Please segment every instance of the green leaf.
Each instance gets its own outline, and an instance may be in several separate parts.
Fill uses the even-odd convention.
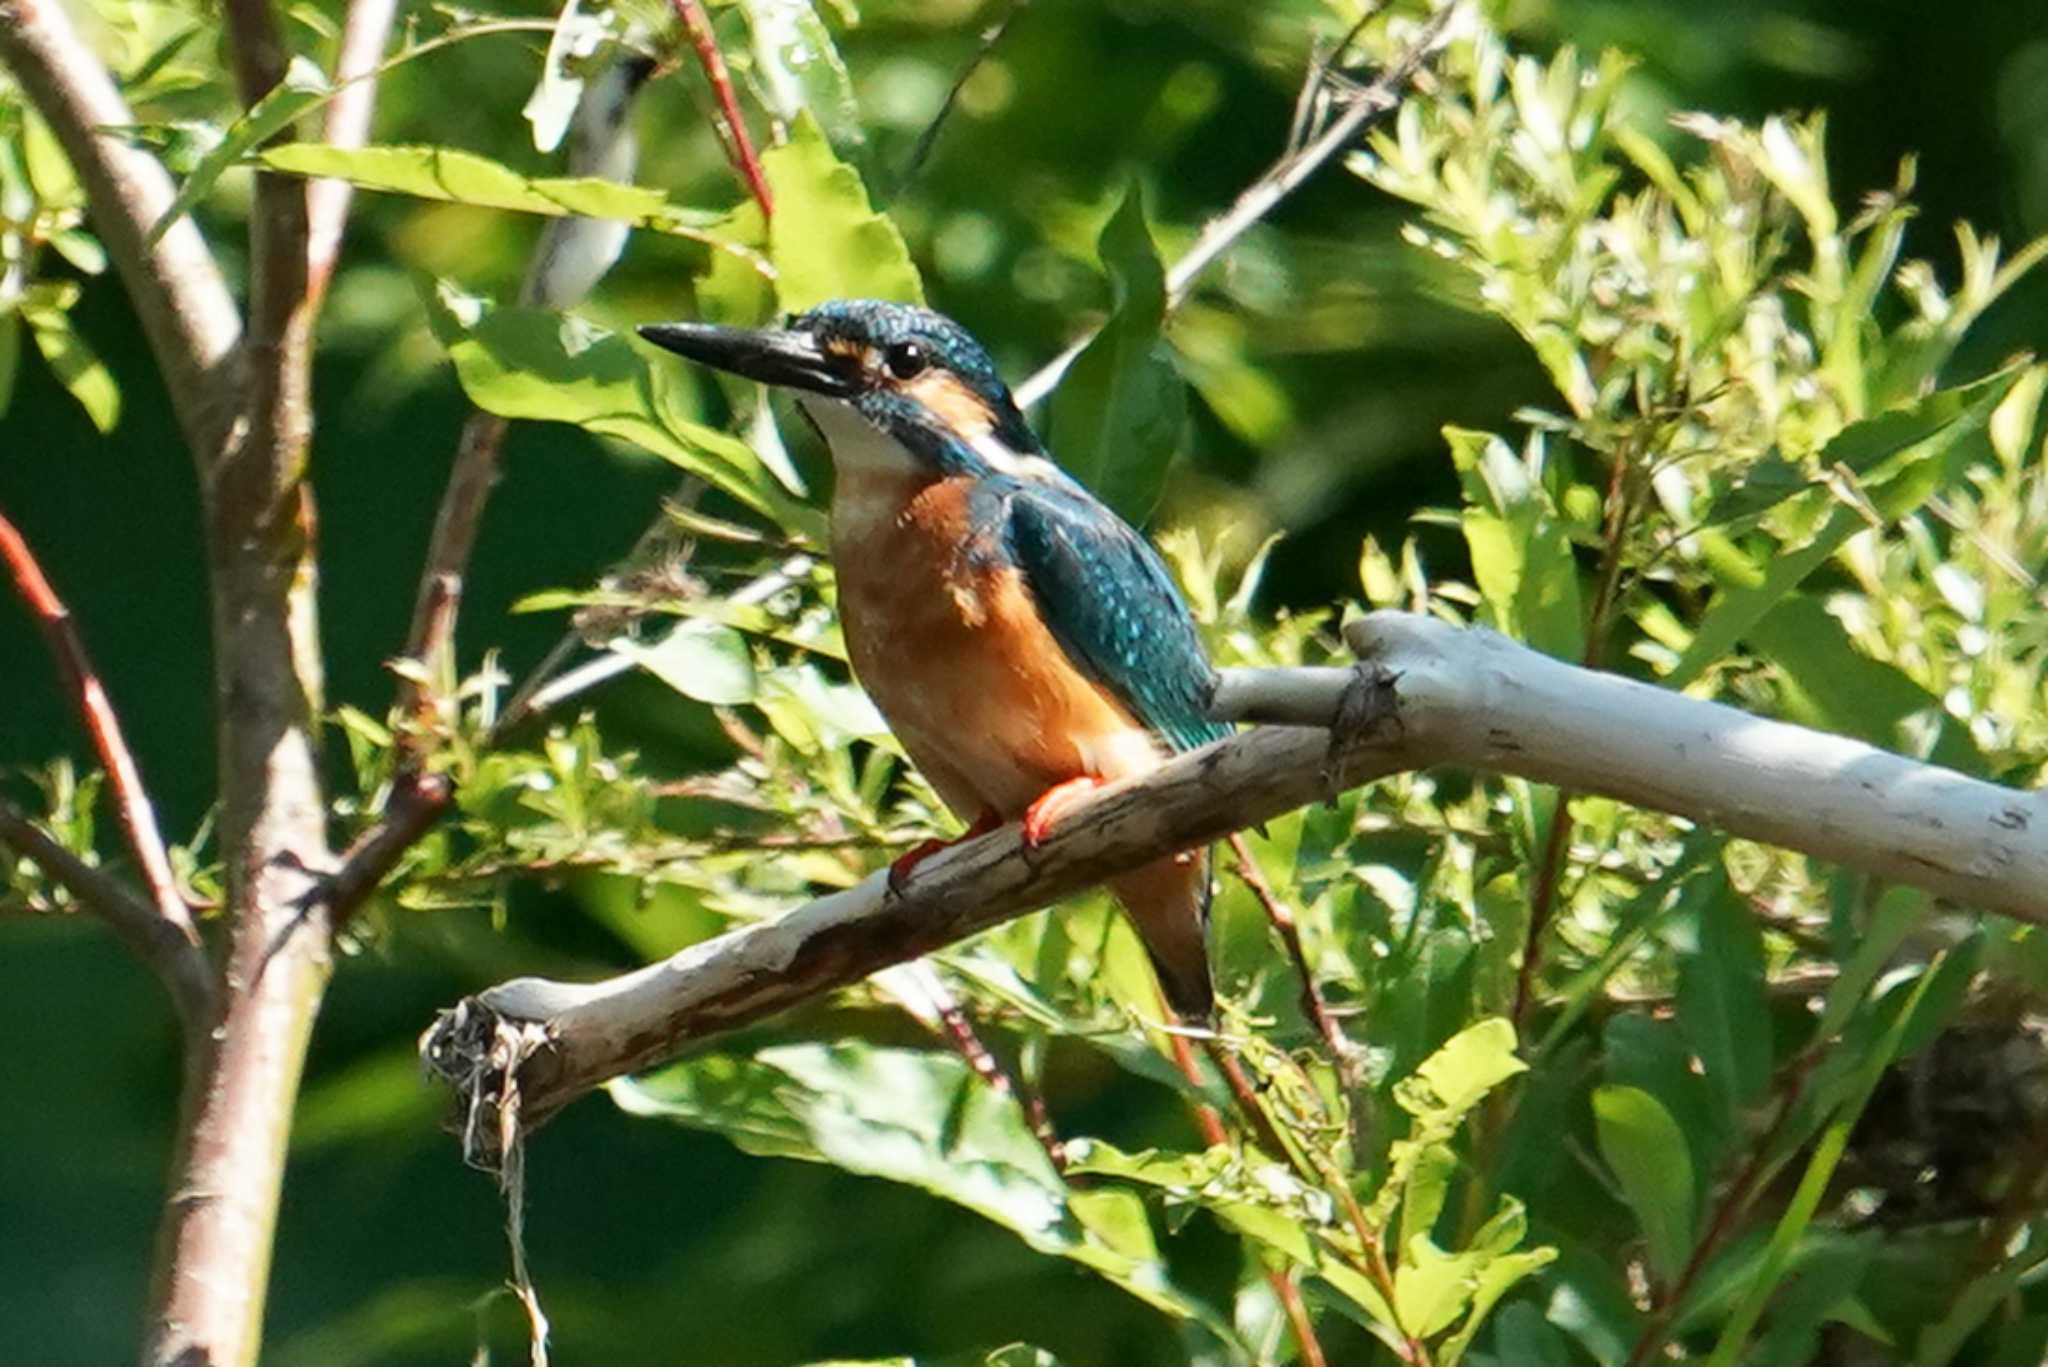
[[[11,403],[18,371],[21,346],[21,320],[17,311],[0,313],[0,416],[4,416]]]
[[[1723,1326],[1708,1367],[1731,1367],[1744,1360],[1747,1340],[1783,1278],[1846,1149],[1850,1135],[1887,1067],[1900,1053],[1921,1006],[1943,973],[1944,955],[1918,981],[1901,1010],[1875,1046],[1862,1051],[1853,1091],[1835,1112],[1814,1148],[1798,1186],[1774,1229],[1763,1264]]]
[[[252,150],[298,120],[332,94],[325,75],[317,65],[302,55],[293,55],[281,80],[225,132],[223,138],[203,157],[179,189],[167,211],[152,225],[148,240],[152,244],[208,194],[222,174]]]
[[[1142,1301],[1176,1318],[1200,1324],[1227,1345],[1236,1343],[1232,1330],[1213,1309],[1178,1289],[1146,1236],[1138,1236],[1129,1202],[1076,1202],[1037,1142],[1017,1101],[981,1085],[963,1061],[953,1055],[844,1042],[791,1044],[764,1048],[751,1056],[711,1055],[670,1066],[644,1078],[616,1080],[608,1088],[615,1102],[630,1114],[659,1117],[726,1135],[745,1152],[831,1164],[852,1173],[905,1183],[964,1207],[1012,1231],[1030,1248],[1086,1266]]]
[[[1811,727],[1857,737],[1887,750],[1905,748],[1901,727],[1910,718],[1926,715],[1938,719],[1939,730],[1930,756],[1935,762],[1979,776],[1987,774],[1989,765],[1966,728],[1945,713],[1940,700],[1892,665],[1871,658],[1858,649],[1841,623],[1817,601],[1799,593],[1786,597],[1747,630],[1747,641],[1773,665],[1788,688],[1784,699],[1791,719]]]
[[[712,622],[692,620],[681,623],[656,644],[650,647],[631,641],[619,641],[612,646],[685,697],[713,705],[736,705],[751,701],[756,694],[756,679],[751,652],[743,635],[734,628]]]
[[[865,131],[851,76],[815,4],[802,0],[739,0],[750,30],[756,89],[777,118],[790,123],[807,111],[817,118],[834,146],[853,154],[865,146]]]
[[[1517,456],[1498,436],[1448,427],[1444,431],[1466,498],[1460,522],[1472,557],[1475,579],[1497,628],[1556,658],[1577,659],[1582,655],[1584,623],[1577,571],[1569,536],[1539,476],[1542,448],[1533,444],[1527,456]]]
[[[1518,1302],[1504,1308],[1494,1320],[1494,1367],[1576,1367],[1579,1361],[1560,1332],[1545,1319],[1541,1311],[1526,1302]]]
[[[2024,367],[2013,365],[1973,383],[1944,390],[1843,428],[1817,458],[1823,470],[1840,466],[1863,479],[1864,489],[1885,516],[1895,519],[1907,515],[1933,491],[1929,475],[1938,475],[1943,457],[1961,439],[1981,429]],[[1780,547],[1765,567],[1753,567],[1727,586],[1708,609],[1684,654],[1662,681],[1670,688],[1683,688],[1734,648],[1753,626],[1869,522],[1855,507],[1837,506],[1819,529],[1799,544]]]
[[[1670,1114],[1656,1098],[1639,1088],[1608,1085],[1594,1089],[1593,1100],[1597,1144],[1604,1159],[1614,1172],[1644,1234],[1652,1267],[1660,1284],[1671,1285],[1691,1254],[1695,1196],[1693,1165],[1685,1138]]]
[[[822,540],[822,515],[788,498],[751,449],[738,439],[681,417],[675,387],[688,383],[680,367],[660,363],[636,344],[576,316],[523,308],[489,308],[443,287],[435,314],[438,329],[452,338],[448,348],[467,396],[481,408],[504,417],[565,422],[633,443],[698,476],[795,534]]]
[[[1717,868],[1714,877],[1702,881],[1704,895],[1690,900],[1696,908],[1694,944],[1678,956],[1677,1019],[1732,1130],[1737,1112],[1767,1084],[1772,1062],[1772,1022],[1765,993],[1763,945],[1754,916],[1740,903]]]
[[[782,309],[798,313],[835,298],[874,298],[922,304],[922,284],[899,231],[887,217],[874,209],[857,172],[837,158],[816,120],[807,110],[795,120],[788,143],[766,150],[761,159],[776,206],[769,230],[770,254],[777,273],[777,291]]]
[[[291,143],[263,151],[257,159],[273,169],[297,175],[345,180],[360,189],[402,194],[427,200],[557,217],[570,215],[629,223],[635,227],[701,241],[740,258],[758,274],[766,265],[750,248],[716,230],[720,216],[676,205],[657,189],[590,177],[527,177],[492,159],[468,152],[439,146],[377,146],[349,149],[313,143]]]
[[[1528,1067],[1516,1054],[1516,1036],[1513,1026],[1503,1018],[1490,1018],[1474,1024],[1455,1036],[1418,1067],[1413,1075],[1395,1086],[1395,1100],[1422,1126],[1455,1125],[1497,1085]]]
[[[20,316],[28,323],[38,348],[65,389],[75,398],[100,434],[108,433],[118,424],[121,408],[121,394],[111,373],[75,329],[65,308],[51,303],[31,303],[25,298],[20,307]]]
[[[1103,327],[1070,366],[1055,395],[1052,413],[1054,448],[1062,466],[1135,525],[1144,523],[1164,488],[1167,470],[1180,444],[1187,417],[1186,388],[1161,337],[1167,309],[1165,276],[1145,222],[1141,191],[1134,182],[1101,234],[1098,251],[1111,280],[1114,308]]]

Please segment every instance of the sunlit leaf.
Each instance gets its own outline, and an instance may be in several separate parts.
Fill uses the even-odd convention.
[[[725,1134],[747,1152],[828,1163],[853,1173],[905,1183],[967,1208],[1010,1230],[1036,1251],[1074,1260],[1172,1317],[1200,1323],[1227,1344],[1235,1335],[1215,1311],[1178,1289],[1156,1256],[1144,1256],[1129,1224],[1129,1206],[1078,1206],[1046,1158],[1016,1100],[980,1085],[957,1056],[848,1043],[775,1045],[748,1057],[717,1055],[686,1061],[641,1079],[622,1079],[609,1086],[614,1100],[629,1113],[659,1117]],[[1107,1214],[1110,1223],[1099,1230],[1090,1219]]]
[[[307,57],[294,54],[281,80],[236,122],[198,164],[177,191],[170,206],[151,228],[148,241],[155,243],[168,228],[205,198],[222,174],[259,145],[286,128],[321,103],[332,93],[324,72]]]
[[[755,79],[767,106],[784,122],[794,122],[805,110],[815,117],[834,146],[850,156],[865,146],[865,132],[851,77],[825,23],[810,0],[739,0],[750,30]]]
[[[1844,428],[1818,457],[1823,470],[1839,465],[1861,477],[1886,517],[1906,516],[1933,490],[1924,472],[1939,471],[1941,461],[1958,441],[1981,429],[2020,373],[2020,367],[2009,367],[1979,381],[1943,391]],[[1688,648],[1663,680],[1668,687],[1682,688],[1731,651],[1753,625],[1869,523],[1857,508],[1841,505],[1802,544],[1780,548],[1766,566],[1754,567],[1726,586],[1706,612]]]
[[[755,695],[756,683],[752,654],[742,633],[728,626],[702,621],[686,621],[667,633],[659,642],[649,647],[633,641],[617,641],[611,648],[633,659],[639,665],[684,696],[713,705],[735,705],[750,701]]]
[[[748,255],[750,250],[714,231],[720,216],[675,205],[658,189],[589,177],[528,177],[481,155],[439,146],[376,146],[346,149],[317,143],[292,143],[262,151],[258,159],[273,169],[299,175],[343,179],[361,189],[398,193],[429,200],[558,217],[571,215],[624,222],[639,228],[703,241],[724,252]]]
[[[1554,656],[1574,660],[1582,654],[1584,626],[1577,570],[1569,538],[1534,467],[1540,448],[1525,459],[1492,434],[1449,428],[1444,431],[1468,502],[1461,519],[1478,586],[1499,628]]]
[[[120,391],[110,371],[77,332],[66,309],[55,303],[23,301],[18,312],[28,324],[39,350],[62,385],[82,407],[96,429],[104,435],[118,425],[121,409]]]
[[[566,422],[638,445],[700,477],[788,530],[822,541],[822,518],[814,511],[790,500],[749,447],[731,436],[681,417],[674,386],[687,383],[680,368],[666,364],[623,337],[570,315],[513,307],[487,309],[443,291],[442,325],[452,337],[449,351],[468,397],[481,408],[504,417]]]
[[[1695,1191],[1692,1161],[1684,1136],[1668,1111],[1652,1095],[1637,1088],[1611,1085],[1597,1088],[1593,1095],[1596,1138],[1602,1156],[1615,1174],[1645,1236],[1652,1266],[1659,1280],[1668,1285],[1685,1265],[1692,1249]]]
[[[1100,235],[1099,251],[1112,284],[1114,308],[1101,330],[1069,367],[1054,397],[1052,416],[1053,449],[1061,464],[1131,522],[1142,525],[1157,502],[1187,421],[1186,389],[1161,336],[1167,304],[1163,271],[1146,225],[1140,188],[1134,183]]]
[[[875,210],[857,172],[837,157],[814,117],[807,111],[796,119],[788,142],[763,152],[762,162],[776,205],[769,236],[781,308],[800,313],[822,302],[844,298],[872,298],[923,303],[922,285],[899,230],[886,216]]]

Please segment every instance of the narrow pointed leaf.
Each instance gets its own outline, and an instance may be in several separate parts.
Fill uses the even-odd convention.
[[[1164,489],[1167,470],[1179,446],[1187,417],[1186,388],[1161,336],[1167,303],[1164,274],[1144,219],[1141,194],[1135,183],[1101,234],[1099,251],[1111,281],[1115,308],[1101,330],[1069,368],[1054,397],[1052,415],[1053,447],[1061,464],[1135,525],[1144,523]]]

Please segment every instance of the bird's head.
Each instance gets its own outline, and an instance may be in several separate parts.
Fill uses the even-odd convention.
[[[819,427],[840,464],[901,465],[929,474],[982,474],[1043,458],[1043,451],[984,348],[959,324],[926,308],[872,300],[841,300],[821,304],[779,328],[745,329],[698,323],[650,324],[638,329],[647,341],[704,364],[792,392]]]

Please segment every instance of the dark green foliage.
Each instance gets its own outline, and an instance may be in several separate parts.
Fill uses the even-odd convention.
[[[459,1169],[411,1057],[431,1009],[513,974],[596,977],[843,888],[949,822],[845,672],[811,441],[742,384],[717,389],[628,340],[632,323],[689,316],[748,326],[840,296],[926,299],[965,320],[1015,380],[1099,317],[1043,425],[1060,460],[1159,541],[1222,665],[1344,664],[1335,628],[1356,605],[1397,606],[1504,631],[1547,651],[2028,787],[2048,765],[2044,368],[2005,351],[2041,331],[2033,259],[1945,221],[2000,171],[1942,145],[1967,114],[1948,85],[1903,123],[1928,131],[1921,224],[1888,104],[1934,50],[1998,80],[2016,240],[2043,227],[2039,16],[2004,6],[1912,21],[1814,0],[1760,17],[1558,0],[1463,30],[1428,89],[1169,311],[1162,262],[1276,150],[1308,42],[1346,29],[1353,5],[1032,6],[964,93],[925,173],[898,187],[898,167],[990,12],[875,1],[852,28],[838,6],[714,6],[750,106],[765,112],[774,220],[743,203],[682,76],[655,88],[638,184],[558,176],[511,113],[534,84],[537,134],[572,107],[587,59],[539,53],[536,20],[417,15],[387,76],[376,148],[256,147],[332,93],[309,56],[265,109],[237,121],[212,46],[156,10],[104,7],[130,95],[203,221],[235,217],[248,160],[371,189],[329,310],[320,412],[336,824],[345,838],[387,803],[405,750],[460,781],[458,810],[409,854],[355,932],[299,1108],[271,1324],[280,1363],[437,1362],[524,1353],[494,1192]],[[2037,931],[1610,801],[1483,775],[1399,775],[1248,835],[1347,1042],[1333,1058],[1259,901],[1226,870],[1212,934],[1225,1034],[1286,1154],[1205,1145],[1188,1107],[1237,1105],[1213,1070],[1189,1083],[1170,1060],[1142,947],[1100,895],[1008,926],[614,1088],[535,1139],[525,1237],[563,1361],[1041,1366],[1299,1360],[1269,1272],[1295,1280],[1332,1363],[1389,1362],[1412,1339],[1436,1362],[1522,1367],[1637,1361],[2035,1363],[2047,1341],[2037,1025],[2048,965]],[[0,502],[52,553],[161,784],[180,876],[201,903],[219,894],[196,740],[158,696],[203,698],[202,624],[141,537],[108,546],[110,470],[172,463],[170,428],[106,285],[69,167],[0,79]],[[105,1361],[125,1355],[171,1114],[169,1029],[32,864],[0,863],[9,1036],[29,1065],[0,1143],[0,1321],[22,1361]],[[433,705],[386,714],[413,564],[456,422],[455,393],[520,425],[463,619],[461,668],[400,663]],[[97,777],[75,775],[30,633],[0,612],[4,786],[70,848],[114,859]],[[511,305],[533,216],[607,212],[643,230],[585,311]],[[622,685],[493,746],[498,709],[568,610],[589,646],[631,668]],[[940,1039],[940,997],[959,1002],[1069,1145],[1063,1177],[1016,1099],[993,1092]],[[584,6],[600,41],[672,42],[638,7]],[[1416,21],[1414,4],[1364,32],[1357,60],[1386,61]],[[1764,113],[1840,100],[1887,104],[1856,122]],[[609,573],[663,488],[686,476],[667,518]],[[152,494],[152,522],[184,533],[182,503]],[[1176,696],[1168,728],[1205,737]]]

